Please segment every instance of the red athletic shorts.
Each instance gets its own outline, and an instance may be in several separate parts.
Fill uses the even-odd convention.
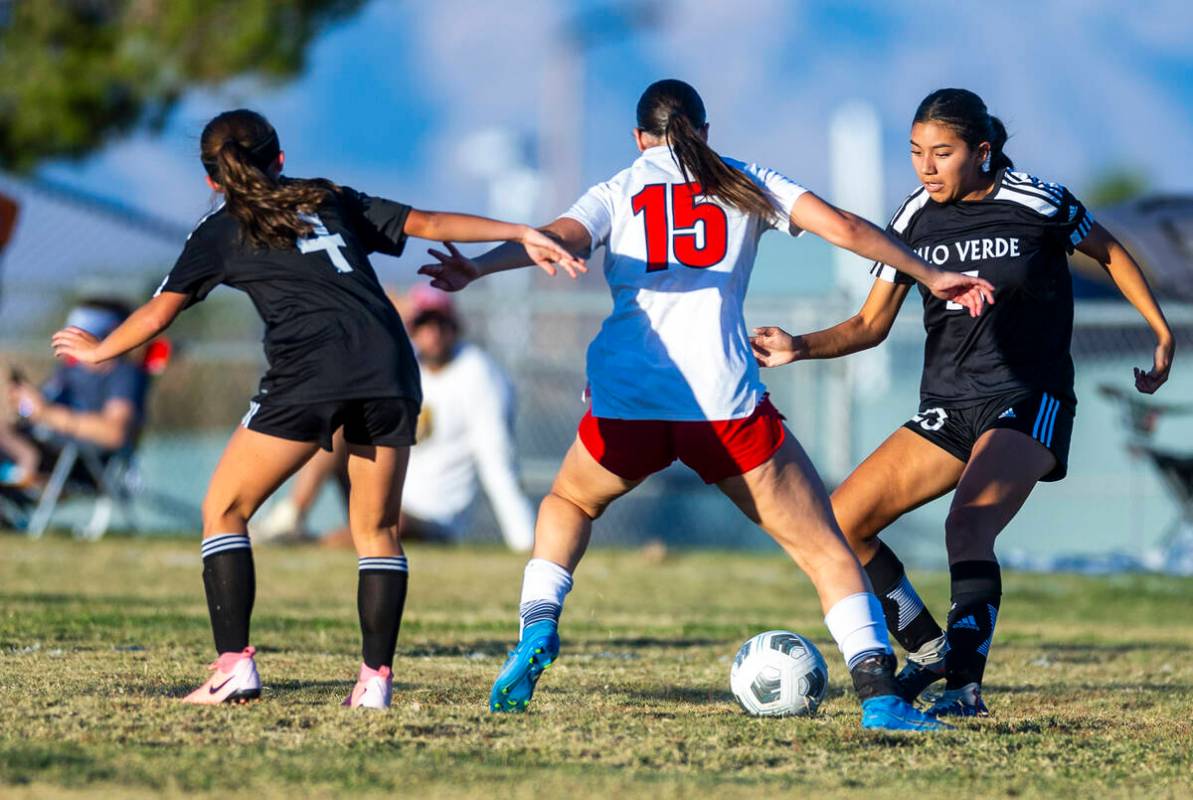
[[[769,460],[782,444],[785,434],[782,415],[765,396],[752,415],[746,418],[721,421],[678,421],[628,420],[593,417],[590,408],[579,424],[579,436],[586,449],[603,467],[627,480],[637,481],[665,468],[677,459],[694,470],[707,483],[712,484],[747,472]]]

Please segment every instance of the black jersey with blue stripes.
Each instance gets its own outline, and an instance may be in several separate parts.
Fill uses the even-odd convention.
[[[1067,257],[1093,227],[1093,217],[1065,187],[1005,169],[996,174],[993,190],[981,200],[937,203],[922,188],[905,199],[887,227],[928,262],[945,269],[983,277],[994,285],[996,302],[975,320],[960,305],[937,298],[921,287],[927,336],[921,387],[922,401],[963,407],[1020,389],[1047,391],[1074,404],[1074,369],[1070,351],[1073,316],[1073,295]],[[887,265],[876,262],[871,272],[884,280],[910,284],[913,280]]]
[[[298,240],[293,248],[256,249],[243,241],[237,219],[222,207],[203,219],[191,234],[181,255],[158,291],[186,294],[188,306],[202,300],[221,283],[247,293],[265,324],[264,346],[268,366],[255,401],[279,405],[371,398],[398,397],[421,401],[421,390],[417,361],[401,320],[382,287],[367,255],[375,251],[398,256],[405,246],[405,223],[410,207],[343,187],[314,214],[304,217],[313,227],[312,235]]]

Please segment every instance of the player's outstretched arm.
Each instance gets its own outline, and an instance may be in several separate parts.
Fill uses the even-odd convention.
[[[145,343],[165,330],[182,310],[188,298],[185,294],[175,292],[163,291],[136,310],[101,342],[86,331],[76,327],[67,327],[52,335],[52,347],[57,358],[72,358],[86,364],[100,363],[119,356]]]
[[[980,314],[985,303],[993,303],[993,285],[984,279],[940,269],[926,263],[901,241],[861,217],[833,206],[811,192],[806,192],[799,197],[791,211],[792,223],[823,238],[831,243],[867,258],[887,264],[910,276],[921,283],[938,298],[956,302],[964,306],[974,318]]]
[[[1076,248],[1081,252],[1097,261],[1108,273],[1121,293],[1143,317],[1153,331],[1157,341],[1151,370],[1146,372],[1139,368],[1134,368],[1136,390],[1150,395],[1166,382],[1171,368],[1175,344],[1171,329],[1148,284],[1137,262],[1115,237],[1099,224],[1095,223],[1089,233]]]
[[[503,241],[519,247],[531,263],[554,275],[557,264],[573,277],[586,269],[584,260],[575,256],[552,238],[531,226],[509,223],[478,216],[453,213],[412,210],[407,217],[404,229],[408,235],[441,242],[470,242]]]
[[[877,279],[858,314],[834,326],[817,332],[793,336],[777,326],[764,326],[753,329],[751,343],[756,360],[762,367],[778,367],[798,360],[835,358],[877,346],[886,338],[910,288],[908,284],[896,284]]]
[[[447,291],[458,291],[476,279],[495,273],[529,266],[536,264],[550,275],[555,275],[555,267],[537,262],[532,256],[527,247],[513,242],[501,245],[474,259],[461,255],[449,241],[447,253],[433,249],[428,251],[438,262],[420,267],[419,273],[431,277],[431,286]],[[591,238],[586,228],[574,219],[564,217],[556,220],[537,232],[571,254],[587,253],[591,246]],[[567,269],[569,275],[574,278],[580,273],[588,270],[582,260],[577,270]]]

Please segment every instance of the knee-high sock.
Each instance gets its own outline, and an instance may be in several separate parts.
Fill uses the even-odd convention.
[[[383,666],[392,667],[408,585],[408,563],[405,555],[388,557],[360,557],[358,564],[358,609],[362,639],[362,658],[365,665],[375,670]]]
[[[564,567],[544,559],[532,558],[527,564],[525,569],[520,604],[520,619],[519,638],[526,627],[539,621],[550,620],[558,623],[565,597],[573,585],[572,575]]]
[[[250,541],[247,535],[237,533],[218,535],[204,539],[201,546],[204,585],[215,645],[218,653],[240,652],[248,646],[251,615],[255,597],[255,573]]]
[[[868,591],[847,596],[834,604],[825,617],[825,622],[845,659],[859,698],[865,700],[874,696],[898,694],[894,680],[895,661],[883,620],[883,611],[879,600]]]
[[[951,565],[952,605],[948,618],[948,640],[950,648],[946,660],[947,687],[955,690],[970,683],[981,683],[995,628],[1001,597],[1001,574],[999,564],[993,561],[962,561]]]
[[[941,636],[942,630],[930,613],[907,577],[903,563],[885,543],[880,542],[878,551],[864,567],[875,592],[882,604],[888,628],[894,637],[907,652],[914,653],[927,643]]]

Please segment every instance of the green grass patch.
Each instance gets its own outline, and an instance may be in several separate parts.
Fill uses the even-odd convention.
[[[595,551],[584,561],[565,615],[563,659],[544,678],[528,715],[494,716],[485,711],[488,687],[516,633],[515,609],[523,558],[496,549],[411,547],[412,587],[399,646],[394,707],[388,714],[340,709],[358,664],[354,555],[306,547],[257,549],[259,595],[252,634],[265,687],[262,701],[242,707],[192,708],[177,700],[202,680],[212,654],[196,541],[113,540],[87,544],[52,538],[38,542],[0,536],[0,796],[21,798],[77,795],[127,797],[249,793],[256,798],[361,796],[512,797],[541,796],[757,797],[784,794],[823,797],[1090,796],[1187,797],[1193,787],[1193,581],[1154,577],[1006,576],[1004,604],[986,683],[992,715],[944,736],[891,736],[862,731],[844,667],[826,634],[815,594],[791,564],[778,555],[682,553],[660,560],[629,551]],[[729,658],[747,636],[774,627],[792,628],[816,640],[830,663],[831,694],[815,718],[760,721],[741,714],[728,691]],[[947,603],[947,576],[916,575],[926,600],[942,615]]]

